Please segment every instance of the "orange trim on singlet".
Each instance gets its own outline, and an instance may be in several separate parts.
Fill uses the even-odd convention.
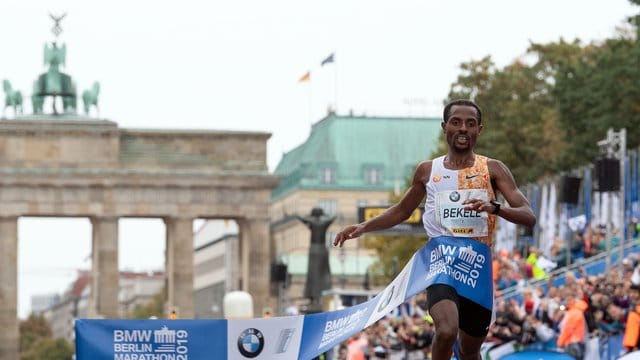
[[[491,180],[487,162],[488,162],[488,157],[476,154],[474,164],[473,166],[458,170],[458,185],[459,189],[486,189],[490,200],[495,200],[496,198],[491,184]],[[474,239],[478,240],[489,246],[492,246],[492,234],[495,228],[496,220],[496,215],[489,214],[487,221],[488,221],[488,236],[482,237],[475,237]]]

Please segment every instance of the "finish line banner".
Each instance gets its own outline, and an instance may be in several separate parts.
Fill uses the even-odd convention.
[[[78,360],[163,360],[238,359],[311,359],[329,350],[378,320],[414,295],[433,284],[445,284],[455,287],[460,295],[471,299],[488,309],[492,309],[493,295],[491,256],[490,248],[481,242],[467,238],[439,237],[431,240],[417,252],[394,280],[381,292],[367,302],[336,311],[296,316],[231,320],[128,320],[80,319],[75,322],[76,340],[76,355]]]

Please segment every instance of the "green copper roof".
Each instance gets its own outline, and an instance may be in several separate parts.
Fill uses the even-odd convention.
[[[271,194],[274,199],[296,189],[350,189],[373,190],[391,190],[397,185],[403,186],[407,177],[411,174],[417,163],[427,158],[435,150],[438,137],[441,131],[440,118],[378,117],[366,117],[342,116],[331,114],[314,125],[307,141],[284,155],[274,173],[283,177],[279,187]],[[365,175],[373,171],[379,174],[379,181],[372,181]],[[333,177],[326,172],[334,172]]]

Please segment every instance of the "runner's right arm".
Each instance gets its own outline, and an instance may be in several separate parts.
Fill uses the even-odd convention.
[[[429,178],[431,171],[432,161],[423,161],[417,167],[414,173],[412,183],[400,201],[396,204],[392,206],[379,215],[365,222],[348,226],[337,234],[333,244],[341,247],[344,242],[349,239],[356,238],[367,232],[386,229],[394,226],[406,220],[419,205],[426,194],[426,189],[425,185]]]

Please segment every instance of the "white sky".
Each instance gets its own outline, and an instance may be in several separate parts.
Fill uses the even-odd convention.
[[[339,0],[310,1],[300,0],[173,1],[6,0],[0,1],[0,32],[1,36],[0,78],[7,79],[28,98],[33,81],[43,70],[43,45],[53,39],[51,14],[67,13],[59,41],[67,45],[66,71],[75,79],[79,92],[89,88],[95,80],[101,82],[100,117],[117,122],[121,128],[157,128],[264,131],[273,134],[268,144],[268,165],[273,170],[283,153],[302,143],[309,134],[310,124],[323,117],[328,106],[337,103],[339,114],[353,110],[356,114],[439,116],[442,102],[459,73],[458,64],[488,55],[501,67],[523,54],[531,41],[544,43],[564,39],[600,40],[613,36],[626,17],[640,12],[626,0],[540,0],[536,1],[476,0],[419,1]],[[19,220],[19,315],[24,316],[29,310],[30,295],[62,291],[73,277],[73,269],[91,265],[85,259],[90,252],[90,226],[87,219],[46,220],[29,218]],[[121,267],[138,271],[163,267],[164,227],[160,220],[128,220],[120,222]],[[335,63],[320,68],[321,60],[335,51]],[[296,82],[308,70],[312,71],[310,83]]]

